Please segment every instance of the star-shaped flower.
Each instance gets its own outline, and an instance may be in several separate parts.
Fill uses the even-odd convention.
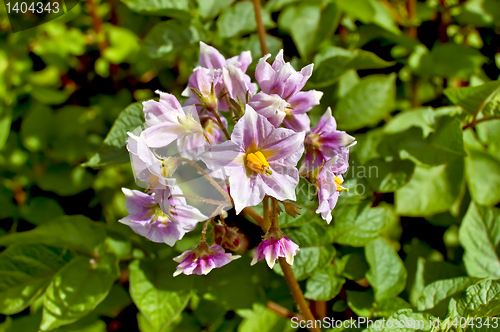
[[[303,146],[304,132],[299,133],[283,128],[276,128],[264,117],[256,113],[248,104],[244,115],[235,126],[231,136],[231,140],[211,147],[199,157],[205,162],[209,168],[214,170],[223,168],[229,177],[230,193],[235,205],[236,213],[240,213],[243,208],[259,204],[266,194],[280,200],[290,199],[295,200],[295,189],[299,179],[296,165],[303,152]]]

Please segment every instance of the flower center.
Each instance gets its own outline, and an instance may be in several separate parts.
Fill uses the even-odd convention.
[[[306,147],[306,149],[314,151],[315,150],[319,150],[321,147],[321,145],[319,141],[320,139],[320,135],[316,133],[308,133],[306,137],[304,143]]]
[[[342,180],[335,175],[334,177],[335,177],[334,179],[335,183],[337,186],[336,191],[340,192],[340,191],[344,190],[348,191],[348,189],[342,186]]]
[[[202,128],[200,124],[193,116],[191,111],[188,111],[186,117],[184,117],[178,116],[177,119],[180,125],[182,125],[187,132],[189,133],[193,133],[202,132]]]
[[[269,168],[269,164],[264,156],[261,151],[258,151],[253,153],[249,153],[247,156],[247,167],[257,173],[262,174],[266,173],[268,174],[272,174],[272,172]]]

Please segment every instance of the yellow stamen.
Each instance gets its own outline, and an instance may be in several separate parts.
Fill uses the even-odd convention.
[[[335,183],[337,186],[336,191],[337,191],[341,192],[340,191],[344,190],[348,191],[348,189],[342,186],[342,180],[335,175],[335,180],[334,178]]]
[[[155,189],[160,186],[159,177],[153,174],[151,174],[148,181],[149,187],[148,189]]]
[[[272,172],[269,168],[269,164],[264,156],[261,151],[258,151],[254,153],[249,153],[247,156],[247,167],[255,172],[259,173],[260,174],[269,173],[267,174],[272,174]]]

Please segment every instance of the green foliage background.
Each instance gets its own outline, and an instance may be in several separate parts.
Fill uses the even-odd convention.
[[[296,312],[278,265],[272,272],[262,263],[250,268],[251,250],[238,260],[205,276],[171,276],[176,267],[171,258],[197,244],[199,233],[194,232],[171,248],[146,241],[116,221],[126,215],[125,200],[119,188],[135,186],[125,146],[126,133],[142,123],[140,102],[152,98],[156,88],[179,96],[198,60],[199,40],[216,47],[228,57],[250,49],[254,59],[250,73],[261,55],[252,2],[230,0],[88,0],[64,16],[33,29],[11,34],[5,8],[0,5],[0,247],[0,295],[1,331],[82,331],[89,332],[137,330],[142,332],[191,331],[291,331],[290,322],[265,307],[269,300]],[[284,233],[301,246],[293,268],[307,298],[327,307],[327,316],[343,319],[358,316],[409,320],[462,317],[491,319],[491,326],[468,326],[467,331],[494,331],[493,317],[500,315],[500,177],[500,52],[500,1],[496,0],[380,0],[262,0],[268,47],[274,56],[282,47],[296,69],[314,61],[314,72],[306,88],[325,92],[321,104],[310,112],[314,124],[330,105],[340,128],[355,136],[358,143],[351,151],[351,168],[345,178],[350,192],[342,195],[330,226],[314,213],[315,205],[306,194],[299,194],[300,217],[279,216]],[[257,244],[261,234],[250,230],[247,235]]]

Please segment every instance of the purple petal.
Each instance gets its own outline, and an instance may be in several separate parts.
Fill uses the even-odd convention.
[[[310,119],[308,115],[306,114],[289,114],[284,118],[283,122],[286,128],[288,128],[297,132],[302,132],[302,131],[306,132],[310,130]]]
[[[294,257],[299,249],[299,246],[292,241],[288,238],[284,236],[281,240],[283,250],[284,254],[285,255],[281,257],[285,257],[288,264],[293,265]]]
[[[267,61],[267,59],[272,55],[268,54],[260,59],[257,65],[255,73],[255,77],[260,87],[264,92],[269,94],[272,93],[271,89],[274,83],[275,77],[275,71]]]
[[[283,55],[284,53],[283,49],[281,49],[276,56],[276,57],[272,65],[273,70],[277,71],[281,69],[281,68],[285,63]]]
[[[288,166],[295,166],[302,155],[304,151],[304,142],[305,132],[295,132],[292,130],[284,128],[279,128],[274,130],[267,138],[260,147],[262,152],[269,163],[282,160]]]
[[[206,164],[208,168],[212,170],[216,170],[224,167],[228,175],[232,175],[234,171],[239,169],[244,168],[244,164],[243,160],[244,154],[241,149],[236,143],[232,141],[227,141],[220,144],[209,147],[206,152],[200,155],[200,159]]]
[[[160,163],[144,140],[141,138],[136,136],[128,131],[129,138],[127,142],[127,148],[131,155],[132,162],[133,168],[135,172],[138,179],[144,182],[148,182],[150,178],[151,174],[158,176],[160,175],[161,167]]]
[[[229,177],[230,193],[235,205],[236,214],[239,214],[243,208],[250,206],[255,206],[261,202],[265,195],[265,190],[262,181],[256,172],[249,176],[246,173],[245,167],[240,167],[239,169],[235,169]]]
[[[269,95],[263,92],[259,92],[249,101],[248,105],[252,107],[257,113],[265,117],[273,126],[277,128],[281,124],[283,120],[286,115],[285,111],[285,107],[289,106],[287,102],[279,96],[275,94]]]
[[[260,180],[259,184],[263,187],[263,192],[270,196],[274,197],[279,200],[283,200],[287,199],[292,200],[296,200],[295,189],[299,181],[299,177],[298,170],[294,167],[288,167],[282,164],[274,163],[270,163],[271,175],[265,174],[256,174]],[[263,195],[261,199],[262,201]]]
[[[319,121],[317,126],[313,129],[312,130],[313,133],[325,133],[332,132],[336,131],[336,127],[337,128],[335,119],[332,115],[332,112],[330,107],[328,107],[326,111],[322,116]]]
[[[319,105],[321,97],[322,98],[324,92],[314,90],[310,90],[304,92],[300,91],[298,92],[288,100],[292,109],[292,114],[298,114],[305,113],[312,109],[314,106]]]
[[[186,129],[181,125],[177,122],[166,122],[166,121],[145,129],[142,133],[140,137],[144,140],[149,147],[154,148],[159,148],[164,147],[168,145],[180,137],[186,134]]]
[[[247,152],[251,149],[255,149],[261,146],[273,132],[275,128],[266,118],[256,113],[254,109],[247,104],[244,116],[242,117],[234,127],[231,137],[231,141],[235,142],[243,151]]]
[[[200,66],[205,68],[212,69],[216,69],[223,68],[226,63],[226,59],[222,56],[218,50],[213,47],[206,44],[200,41],[200,57],[199,62]]]
[[[223,68],[223,80],[229,96],[232,99],[243,103],[246,102],[246,96],[248,89],[245,80],[243,71],[240,69],[232,65],[229,65]]]
[[[126,207],[129,214],[138,214],[147,211],[156,204],[156,203],[153,197],[149,195],[136,190],[131,190],[126,188],[122,188],[122,192],[125,194],[126,200]]]

